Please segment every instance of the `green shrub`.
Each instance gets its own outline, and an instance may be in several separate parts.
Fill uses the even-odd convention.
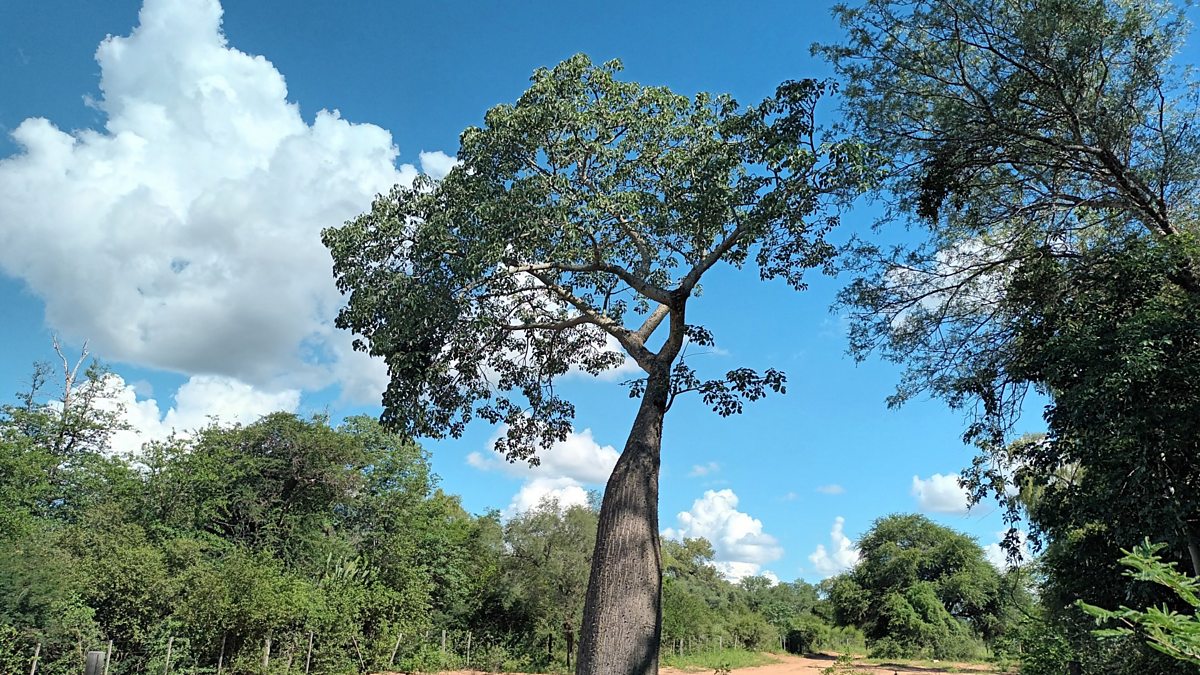
[[[786,634],[785,645],[787,652],[798,654],[805,654],[814,652],[828,641],[833,628],[817,617],[811,615],[807,615],[790,620]]]

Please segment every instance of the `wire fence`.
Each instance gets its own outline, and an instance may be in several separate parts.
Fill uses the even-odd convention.
[[[111,640],[100,646],[80,644],[74,649],[51,653],[43,642],[36,642],[23,658],[25,664],[19,675],[57,675],[82,672],[86,675],[120,675],[131,672],[165,675],[184,673],[191,675],[232,675],[241,673],[315,675],[330,672],[376,673],[394,671],[428,671],[460,669],[500,672],[515,664],[512,635],[504,638],[464,630],[430,629],[418,631],[400,631],[368,640],[358,635],[350,635],[348,641],[343,635],[325,640],[316,631],[247,639],[224,634],[219,645],[201,645],[185,637],[170,636],[139,649],[126,649]],[[564,641],[548,636],[545,655],[547,661],[570,659],[564,651]],[[528,644],[540,641],[537,636],[527,636]]]

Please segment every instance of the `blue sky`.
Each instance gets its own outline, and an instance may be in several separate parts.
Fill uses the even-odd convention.
[[[394,2],[302,3],[262,0],[218,6],[213,0],[87,1],[0,4],[0,301],[4,315],[0,380],[15,392],[35,361],[51,358],[50,336],[57,331],[75,350],[88,338],[96,356],[114,366],[138,436],[124,438],[128,444],[203,424],[209,415],[244,421],[275,408],[340,415],[377,412],[380,367],[348,352],[349,339],[330,326],[338,301],[318,232],[367,208],[372,194],[419,172],[446,171],[463,127],[478,123],[489,106],[517,98],[532,71],[581,51],[598,60],[621,58],[627,78],[686,91],[728,92],[747,103],[769,95],[783,79],[829,75],[829,67],[808,55],[811,43],[838,38],[825,2],[760,2],[732,12],[727,3]],[[971,459],[960,439],[963,417],[936,401],[917,401],[892,411],[883,404],[899,376],[896,367],[874,360],[858,365],[846,356],[845,323],[828,309],[841,280],[815,276],[804,294],[725,268],[710,278],[688,318],[711,326],[720,349],[696,359],[707,368],[778,367],[789,373],[788,394],[750,405],[743,416],[723,420],[689,400],[672,409],[665,431],[661,521],[669,536],[708,536],[725,571],[734,575],[768,570],[782,579],[818,580],[853,560],[852,540],[883,514],[920,511],[992,545],[1003,523],[987,504],[967,514],[952,476]],[[487,448],[496,430],[477,424],[460,440],[426,443],[444,487],[476,513],[495,507],[509,512],[548,492],[571,500],[597,484],[623,442],[635,408],[612,378],[576,378],[565,384],[578,406],[577,434],[534,471],[498,464]],[[874,213],[865,208],[846,214],[843,234],[866,231]],[[1027,428],[1041,425],[1033,409]],[[836,118],[835,101],[823,113]]]

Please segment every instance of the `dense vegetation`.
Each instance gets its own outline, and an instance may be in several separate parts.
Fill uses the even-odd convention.
[[[859,357],[878,352],[907,369],[893,404],[927,392],[971,414],[964,438],[980,450],[965,478],[976,499],[996,498],[1042,553],[1037,573],[1043,631],[1055,654],[1026,660],[1029,672],[1064,672],[1067,660],[1079,660],[1086,672],[1196,672],[1196,666],[1160,657],[1138,635],[1106,633],[1102,641],[1075,602],[1194,613],[1194,606],[1165,587],[1124,575],[1118,559],[1148,536],[1164,561],[1200,575],[1200,481],[1197,374],[1200,367],[1200,254],[1196,214],[1200,201],[1200,130],[1196,80],[1190,64],[1180,62],[1190,27],[1182,5],[1161,0],[871,0],[836,10],[847,35],[840,43],[819,48],[846,83],[846,128],[887,158],[879,197],[888,205],[879,227],[909,227],[919,234],[894,247],[857,241],[847,259],[855,277],[840,298],[852,317],[851,348]],[[1014,426],[1030,390],[1045,396],[1046,435],[1013,440]],[[1022,537],[1014,530],[1008,542],[1015,551]]]
[[[47,397],[41,369],[33,389],[0,411],[0,652],[0,672],[26,671],[39,644],[39,673],[78,673],[85,651],[114,646],[113,673],[161,672],[169,655],[174,670],[280,673],[309,662],[313,672],[364,672],[385,667],[424,669],[470,664],[480,668],[553,670],[568,667],[576,646],[597,523],[596,505],[563,507],[552,501],[504,520],[495,512],[472,516],[438,487],[424,451],[365,417],[336,424],[277,412],[247,426],[214,424],[193,434],[146,445],[137,457],[116,457],[109,449],[110,436],[122,427],[102,370],[94,368],[83,383]],[[882,519],[864,541],[864,561],[854,572],[820,586],[750,577],[731,584],[712,566],[713,548],[703,538],[664,542],[664,653],[667,658],[724,650],[864,650],[864,630],[873,650],[891,655],[982,656],[1006,631],[999,577],[974,541],[913,515]],[[890,595],[922,601],[907,633],[899,633]],[[911,570],[910,579],[890,573],[897,566]],[[904,587],[883,588],[883,576]]]

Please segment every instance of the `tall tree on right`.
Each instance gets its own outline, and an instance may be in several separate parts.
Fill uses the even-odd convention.
[[[847,35],[840,44],[817,47],[845,80],[846,121],[892,162],[882,195],[887,206],[879,225],[908,224],[925,236],[897,235],[900,245],[855,244],[849,259],[856,276],[839,301],[852,318],[851,350],[861,358],[875,351],[908,367],[891,404],[928,392],[974,414],[964,436],[983,450],[965,477],[977,500],[990,494],[1007,503],[1014,522],[1021,508],[1004,487],[1014,480],[1040,488],[1038,507],[1030,514],[1033,539],[1051,542],[1047,565],[1053,598],[1096,597],[1119,604],[1140,593],[1118,573],[1119,553],[1147,535],[1170,544],[1163,554],[1200,569],[1200,402],[1200,251],[1196,242],[1200,157],[1195,82],[1179,58],[1188,24],[1177,6],[1152,0],[870,0],[860,7],[836,10]],[[1012,424],[1030,388],[1049,396],[1047,437],[1037,443],[1009,443]]]

